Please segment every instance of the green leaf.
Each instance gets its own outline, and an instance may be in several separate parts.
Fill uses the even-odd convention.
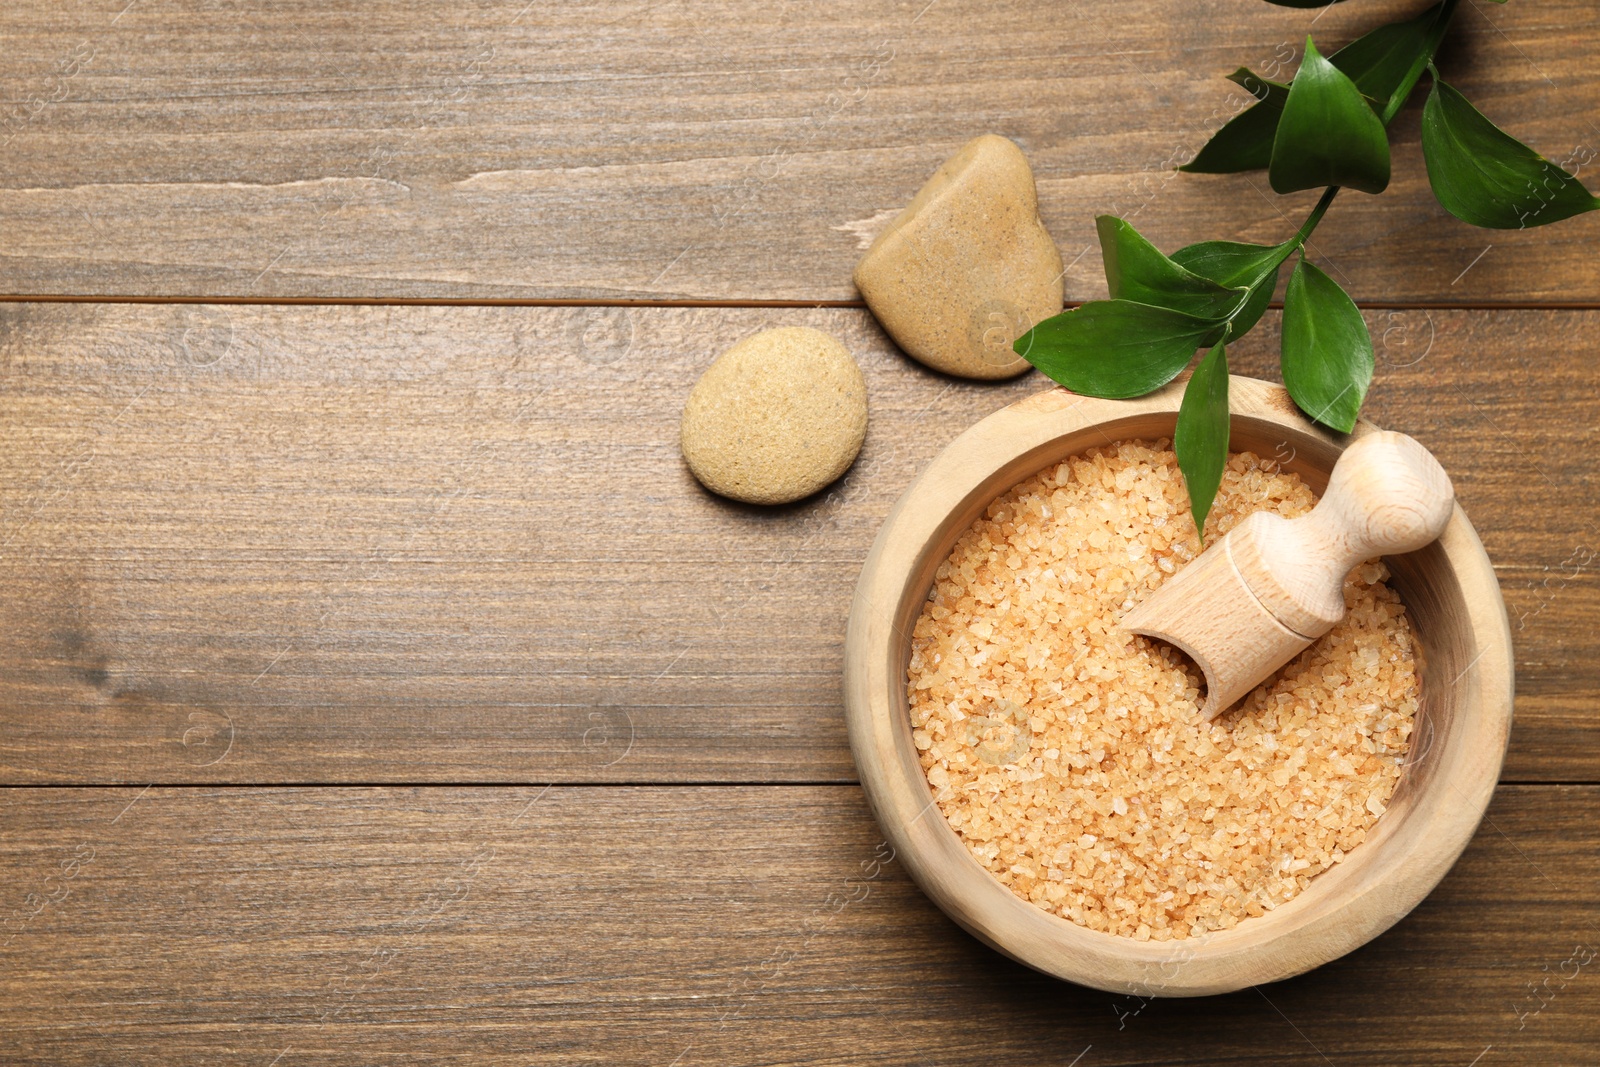
[[[1386,130],[1351,79],[1322,57],[1308,36],[1305,58],[1294,80],[1275,136],[1269,172],[1270,185],[1279,193],[1330,186],[1348,187],[1375,194],[1386,189],[1390,175],[1390,156]]]
[[[1283,311],[1281,367],[1286,388],[1297,405],[1313,420],[1343,433],[1352,431],[1373,375],[1374,355],[1370,334],[1357,306],[1337,283],[1302,257],[1287,284]]]
[[[1114,216],[1105,215],[1097,217],[1097,228],[1111,298],[1173,309],[1200,318],[1222,320],[1238,307],[1245,295],[1245,287],[1229,288],[1180,266],[1158,250],[1124,220]]]
[[[1499,129],[1452,87],[1435,78],[1422,115],[1422,144],[1430,183],[1440,204],[1455,217],[1482,228],[1517,229],[1557,222],[1600,207],[1600,202],[1571,174]]]
[[[1443,2],[1414,19],[1381,26],[1334,53],[1327,60],[1350,78],[1380,116],[1390,106],[1399,109],[1393,98],[1407,84],[1415,85],[1410,75],[1430,58],[1450,20],[1442,17]],[[1178,169],[1198,173],[1228,173],[1267,168],[1288,87],[1265,79],[1241,67],[1228,77],[1260,100],[1226,123],[1189,163]]]
[[[1235,173],[1243,171],[1265,169],[1270,163],[1272,143],[1282,111],[1265,101],[1251,106],[1220,128],[1190,162],[1179,167],[1181,171],[1192,173]]]
[[[1174,446],[1189,495],[1191,513],[1203,545],[1205,522],[1216,496],[1227,460],[1230,429],[1228,394],[1229,376],[1225,346],[1218,342],[1201,360],[1186,386],[1180,407],[1174,439]]]
[[[1242,66],[1228,77],[1256,97],[1259,102],[1242,111],[1218,130],[1194,158],[1178,169],[1192,173],[1229,173],[1266,168],[1270,162],[1272,143],[1289,87],[1262,78]]]
[[[1288,85],[1271,81],[1258,75],[1247,67],[1241,66],[1228,76],[1229,80],[1242,87],[1259,101],[1280,110],[1287,99],[1289,89]]]
[[[1441,2],[1414,19],[1387,24],[1367,34],[1341,49],[1330,57],[1330,62],[1349,77],[1381,116],[1390,108],[1397,110],[1403,101],[1393,99],[1404,88],[1414,87],[1413,73],[1420,74],[1423,65],[1431,57],[1450,20],[1443,17],[1445,4]]]
[[[1281,266],[1295,247],[1293,241],[1276,247],[1223,241],[1212,241],[1190,245],[1175,252],[1171,258],[1177,265],[1228,288],[1247,287],[1248,291],[1243,308],[1231,319],[1229,335],[1236,340],[1254,327],[1265,312],[1276,288]]]
[[[1121,399],[1141,396],[1169,382],[1188,364],[1205,336],[1213,331],[1216,323],[1172,310],[1123,300],[1094,301],[1041,322],[1015,341],[1013,348],[1048,377],[1072,391],[1089,396]]]

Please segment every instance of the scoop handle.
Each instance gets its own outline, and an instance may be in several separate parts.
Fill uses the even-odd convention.
[[[1327,492],[1313,512],[1314,533],[1321,536],[1325,551],[1336,554],[1344,570],[1372,556],[1412,552],[1425,546],[1443,534],[1454,508],[1454,492],[1448,476],[1436,459],[1416,440],[1399,432],[1381,431],[1359,438],[1343,453],[1332,472]]]
[[[1237,552],[1241,573],[1252,591],[1285,626],[1309,638],[1319,637],[1344,616],[1343,579],[1353,566],[1368,558],[1416,551],[1442,535],[1454,511],[1454,491],[1448,476],[1435,458],[1413,437],[1390,431],[1377,431],[1359,438],[1344,451],[1332,471],[1327,491],[1310,514],[1294,520],[1265,521],[1252,525]]]

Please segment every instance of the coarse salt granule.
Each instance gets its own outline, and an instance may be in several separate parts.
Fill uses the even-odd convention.
[[[1200,552],[1177,459],[1166,442],[1123,442],[1076,456],[1034,476],[992,503],[942,564],[914,633],[908,677],[912,731],[931,788],[946,819],[982,864],[1020,897],[1085,927],[1140,939],[1168,940],[1226,928],[1285,903],[1359,844],[1384,810],[1401,773],[1419,697],[1409,622],[1380,560],[1356,566],[1345,582],[1348,617],[1227,714],[1209,724],[1198,717],[1199,676],[1190,663],[1161,643],[1121,631],[1117,619]],[[1214,540],[1256,509],[1297,517],[1313,507],[1315,496],[1298,478],[1248,452],[1231,455],[1207,527]]]

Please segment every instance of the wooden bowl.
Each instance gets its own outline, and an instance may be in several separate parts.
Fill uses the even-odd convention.
[[[1409,758],[1386,812],[1359,847],[1288,903],[1228,930],[1184,940],[1141,942],[1079,926],[1020,899],[979,864],[937,809],[913,744],[906,685],[911,635],[940,563],[991,501],[1038,471],[1095,445],[1126,439],[1172,437],[1182,390],[1181,381],[1137,401],[1096,400],[1057,389],[1024,399],[982,420],[945,449],[897,501],[868,556],[852,604],[846,644],[845,701],[851,746],[867,798],[898,857],[927,894],[955,921],[988,945],[1044,973],[1104,990],[1142,995],[1186,996],[1219,993],[1302,974],[1367,942],[1403,917],[1432,890],[1467,845],[1489,802],[1506,749],[1512,713],[1513,675],[1509,625],[1495,575],[1477,535],[1458,505],[1442,539],[1420,551],[1386,560],[1412,622],[1421,668],[1421,701]],[[1320,493],[1344,444],[1377,428],[1363,423],[1348,438],[1327,433],[1304,419],[1281,387],[1255,379],[1233,377],[1231,448],[1278,459]]]

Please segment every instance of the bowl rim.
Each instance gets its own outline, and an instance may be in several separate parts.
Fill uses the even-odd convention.
[[[1107,424],[1178,413],[1185,378],[1137,400],[1100,400],[1055,388],[1024,398],[982,419],[945,448],[903,493],[886,518],[865,560],[851,606],[845,646],[844,697],[850,744],[865,795],[889,841],[923,891],[969,933],[1020,963],[1082,985],[1145,996],[1193,996],[1226,992],[1302,973],[1355,949],[1394,924],[1427,896],[1466,848],[1488,806],[1504,758],[1512,718],[1513,672],[1509,623],[1497,580],[1480,540],[1458,503],[1440,545],[1468,608],[1466,625],[1476,654],[1449,686],[1469,713],[1461,718],[1425,784],[1431,804],[1414,803],[1397,831],[1366,841],[1292,900],[1264,916],[1198,938],[1147,942],[1091,930],[1020,899],[979,864],[942,816],[925,818],[936,805],[912,743],[901,651],[909,640],[896,624],[911,589],[956,512],[986,503],[1047,465],[1052,444]],[[1350,435],[1336,435],[1307,421],[1281,386],[1253,378],[1229,376],[1235,432],[1245,423],[1266,424],[1324,444],[1334,454],[1378,427],[1362,421]],[[1010,480],[996,488],[994,480],[1009,468]]]

